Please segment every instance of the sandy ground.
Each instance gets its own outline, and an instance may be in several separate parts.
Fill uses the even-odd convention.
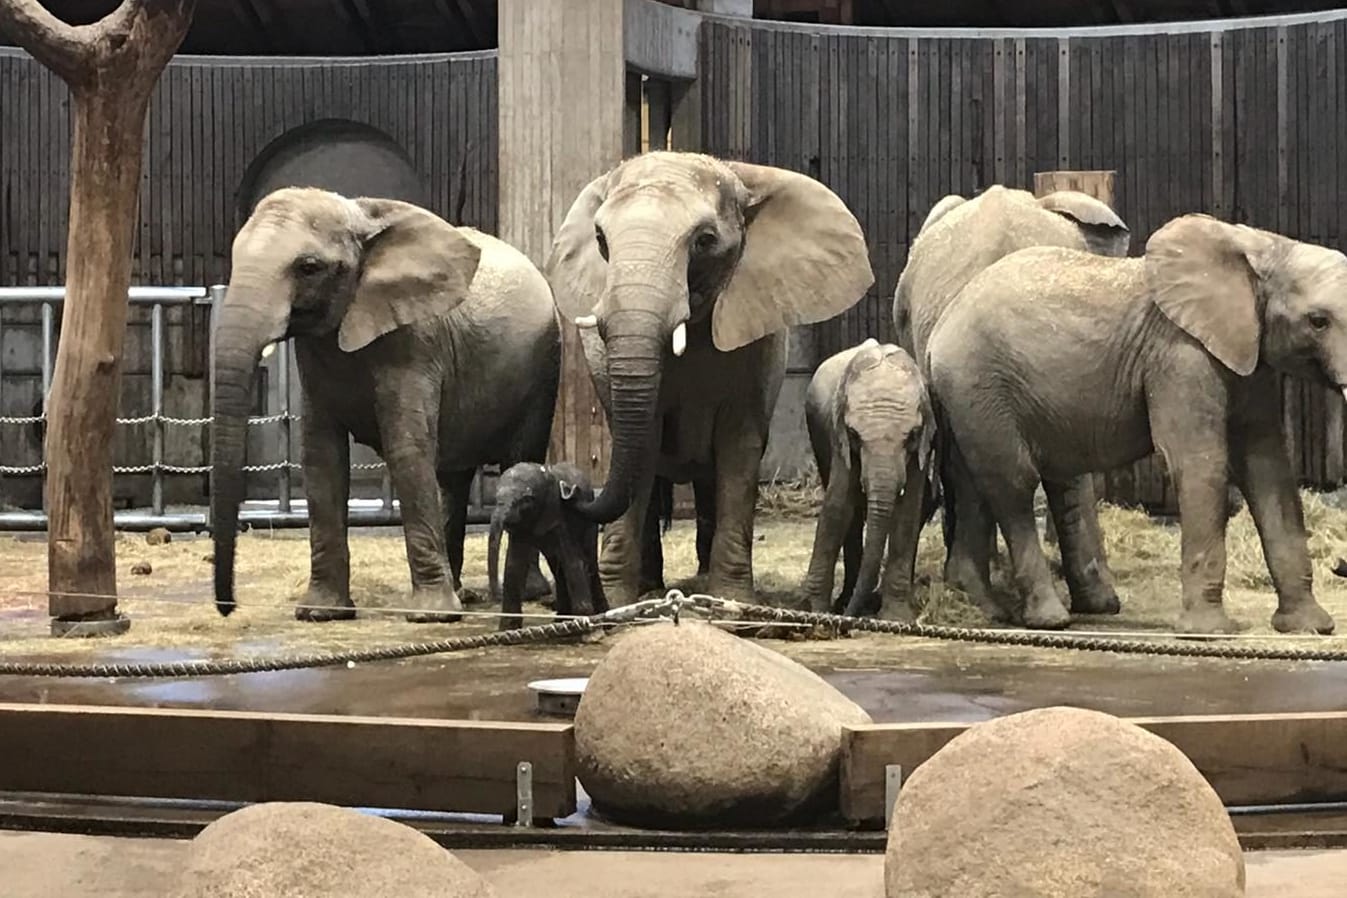
[[[486,877],[500,896],[547,895],[559,898],[679,898],[690,895],[741,898],[771,894],[775,898],[880,898],[883,894],[883,857],[878,855],[750,855],[503,850],[457,852],[457,856]],[[162,898],[186,850],[186,842],[0,832],[0,868],[5,870],[4,898]],[[1247,895],[1251,898],[1339,898],[1347,871],[1347,851],[1256,852],[1246,855]]]

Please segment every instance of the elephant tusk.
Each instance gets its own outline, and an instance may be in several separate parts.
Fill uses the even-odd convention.
[[[677,357],[681,357],[686,347],[687,336],[685,323],[680,323],[673,332],[672,337],[672,348],[673,354]]]
[[[1342,394],[1344,398],[1345,401],[1347,401],[1347,386],[1342,387]]]
[[[581,316],[576,318],[575,321],[576,326],[582,329],[589,329],[597,326],[598,321],[596,315],[590,315],[586,316]]]
[[[272,342],[263,347],[261,354],[261,359],[268,359],[276,350],[277,344],[276,342]]]

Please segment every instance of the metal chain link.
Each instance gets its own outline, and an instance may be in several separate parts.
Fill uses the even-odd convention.
[[[1318,661],[1347,662],[1347,649],[1270,648],[1199,644],[1186,645],[1110,637],[1087,637],[1047,632],[968,628],[866,618],[856,618],[827,613],[802,611],[742,603],[701,594],[686,597],[682,598],[704,613],[732,614],[748,620],[834,627],[843,632],[851,630],[954,641],[1022,647],[1048,648],[1110,653],[1245,660]]]

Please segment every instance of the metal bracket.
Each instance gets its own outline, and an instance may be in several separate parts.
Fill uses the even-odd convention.
[[[885,765],[885,809],[884,814],[885,830],[889,829],[900,789],[902,784],[902,765]]]
[[[530,762],[524,761],[519,763],[517,767],[516,784],[517,789],[516,800],[516,815],[515,826],[522,827],[531,827],[533,823],[533,793],[532,766]]]

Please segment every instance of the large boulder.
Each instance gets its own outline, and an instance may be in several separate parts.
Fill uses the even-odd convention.
[[[869,715],[812,671],[779,654],[702,622],[644,625],[622,635],[593,672],[576,712],[575,731],[580,781],[600,814],[637,826],[692,828],[708,826],[769,826],[791,822],[835,806],[842,726],[871,723]]]
[[[492,898],[492,890],[478,874],[425,835],[399,822],[325,804],[276,802],[251,805],[217,819],[198,834],[190,845],[187,862],[173,895],[177,898],[364,898],[387,895],[402,898]]]
[[[1189,760],[1170,743],[1137,726],[1100,712],[1058,706],[1011,715],[970,727],[915,770],[900,791],[889,833],[885,872],[887,898],[989,898],[993,896],[1115,896],[1119,898],[1226,898],[1244,893],[1245,867],[1237,836],[1219,797]]]

